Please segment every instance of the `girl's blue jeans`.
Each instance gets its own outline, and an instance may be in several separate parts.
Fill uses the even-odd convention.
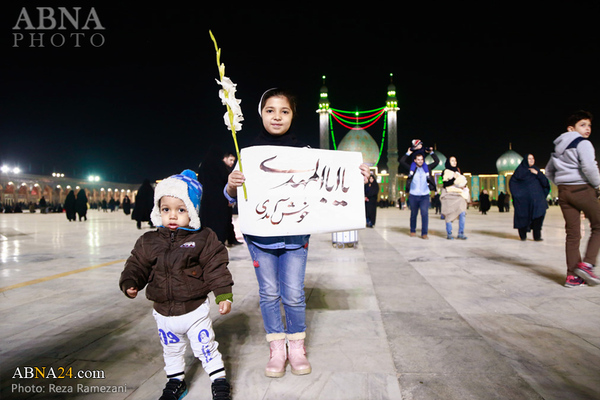
[[[265,330],[267,334],[280,333],[290,334],[304,332],[306,328],[306,308],[304,288],[304,284],[308,247],[302,247],[295,249],[267,249],[261,248],[248,241],[248,247],[255,266],[255,271],[259,287],[259,301]],[[283,305],[285,316],[285,328],[283,323],[280,305],[280,301]]]
[[[459,215],[459,229],[458,234],[463,236],[464,232],[465,222],[466,214],[467,213],[463,212]],[[450,222],[446,222],[446,227],[447,235],[451,235],[452,233],[452,223]]]

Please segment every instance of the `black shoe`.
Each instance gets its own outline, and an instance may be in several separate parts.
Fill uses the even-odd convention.
[[[230,385],[225,378],[214,379],[216,380],[212,384],[212,390],[213,400],[231,400],[230,391],[231,388]]]
[[[163,391],[163,393],[159,400],[179,400],[186,396],[188,392],[186,382],[182,380],[171,378],[167,383]]]

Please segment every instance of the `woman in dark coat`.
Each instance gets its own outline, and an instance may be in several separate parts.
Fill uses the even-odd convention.
[[[499,212],[504,212],[505,202],[505,196],[504,192],[500,192],[497,199],[497,205],[499,209]]]
[[[548,205],[546,198],[550,190],[549,180],[546,177],[535,164],[535,160],[533,154],[528,154],[515,171],[509,182],[509,187],[512,194],[514,206],[514,228],[518,229],[519,235],[521,240],[526,240],[527,232],[533,230],[534,241],[541,241],[541,231],[543,222]]]
[[[483,190],[480,195],[479,202],[479,209],[482,214],[482,215],[486,215],[488,210],[490,210],[491,206],[489,195],[487,191],[488,190]]]
[[[373,175],[371,174],[368,181],[365,185],[365,205],[366,213],[367,227],[372,228],[375,224],[376,220],[377,206],[377,200],[379,192],[379,187]]]
[[[73,190],[70,190],[70,191],[66,197],[64,205],[65,210],[67,219],[70,221],[75,221],[76,219],[76,200],[75,195]]]
[[[131,212],[131,202],[128,196],[126,194],[125,196],[122,204],[123,210],[125,215],[129,215]]]
[[[216,234],[219,239],[224,245],[228,239],[231,239],[229,235],[232,224],[232,208],[223,194],[223,190],[226,186],[231,169],[225,164],[224,159],[225,155],[230,154],[223,151],[217,144],[209,147],[201,164],[198,171],[198,181],[202,184],[203,190],[200,209],[200,221],[203,226],[211,228]]]
[[[83,217],[86,222],[87,218],[86,216],[88,207],[87,204],[88,201],[84,188],[80,189],[77,195],[76,202],[76,211],[78,215],[79,219],[80,222]]]
[[[150,183],[149,179],[145,179],[139,189],[135,197],[135,202],[134,209],[132,215],[132,219],[137,220],[137,228],[141,230],[141,222],[149,221],[151,226],[153,226],[150,220],[151,211],[154,205],[154,190]]]

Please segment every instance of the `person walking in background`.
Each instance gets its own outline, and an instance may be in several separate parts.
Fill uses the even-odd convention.
[[[64,206],[66,214],[67,219],[70,221],[75,221],[76,219],[76,198],[73,190],[70,190],[65,199]]]
[[[44,196],[42,196],[39,202],[39,206],[42,214],[45,214],[47,211],[47,203]]]
[[[410,210],[410,236],[415,238],[416,234],[417,216],[420,211],[421,215],[421,238],[428,239],[428,213],[430,206],[430,192],[436,189],[434,181],[431,172],[439,163],[439,159],[433,150],[430,153],[434,161],[429,164],[425,164],[423,154],[419,154],[414,158],[415,168],[414,173],[407,179],[406,190],[409,194],[408,199]],[[410,158],[412,151],[410,147],[400,160],[400,164],[404,166],[407,170],[411,169]]]
[[[535,164],[535,159],[532,154],[528,154],[522,161],[515,171],[509,182],[509,187],[512,194],[514,205],[514,228],[518,230],[520,239],[525,242],[528,232],[533,229],[533,236],[535,241],[542,241],[541,232],[544,219],[548,205],[546,198],[550,190],[550,184],[546,177]]]
[[[132,219],[137,221],[137,228],[141,230],[141,223],[148,221],[151,227],[153,227],[150,217],[153,206],[154,196],[154,190],[151,185],[149,180],[145,179],[139,189],[135,197],[135,201],[134,208],[132,214]]]
[[[366,213],[367,227],[372,228],[375,224],[376,220],[377,208],[377,200],[379,193],[379,186],[373,174],[371,174],[368,181],[365,185],[365,209]]]
[[[225,152],[218,145],[213,145],[208,148],[203,160],[198,170],[198,179],[203,186],[203,195],[201,201],[201,219],[204,225],[211,228],[216,234],[220,241],[225,244],[230,241],[229,245],[240,244],[231,242],[232,218],[232,207],[223,195],[223,188],[227,183],[228,177],[231,170],[228,163],[234,164],[235,158],[230,152]]]
[[[487,213],[490,209],[491,207],[489,195],[487,190],[484,189],[481,193],[480,195],[479,202],[479,210],[482,214],[483,215],[487,215]]]
[[[500,192],[498,195],[497,201],[497,205],[499,210],[499,212],[504,212],[505,206],[505,196],[504,192]]]
[[[585,284],[594,285],[600,284],[600,278],[594,273],[594,268],[600,247],[600,204],[598,200],[598,189],[600,185],[600,175],[593,145],[588,139],[591,134],[592,114],[586,111],[578,111],[569,117],[567,121],[567,131],[554,140],[555,148],[546,167],[546,173],[549,179],[558,186],[559,194],[559,203],[565,222],[566,238],[565,247],[567,270],[566,287],[577,287]],[[591,235],[588,241],[583,260],[580,253],[581,225],[580,215],[582,211],[590,223]]]
[[[435,210],[435,214],[441,214],[441,202],[440,198],[441,194],[438,192],[436,192],[434,196],[432,201],[432,205]]]
[[[510,193],[507,192],[504,196],[504,208],[505,212],[509,212],[510,211],[510,207],[511,197]]]
[[[76,201],[76,211],[78,215],[79,221],[81,221],[82,217],[86,222],[87,220],[87,216],[86,216],[88,208],[88,200],[84,189],[82,188],[78,191]]]
[[[465,241],[467,238],[464,234],[467,206],[470,196],[466,178],[461,173],[457,165],[456,157],[452,156],[446,159],[445,168],[442,175],[443,179],[443,186],[442,193],[440,198],[442,203],[442,211],[446,224],[447,239],[453,240],[452,231],[452,222],[458,218],[459,222],[459,228],[457,238]]]
[[[237,204],[228,204],[229,208],[228,213],[229,213],[228,222],[228,231],[227,240],[228,246],[242,245],[242,242],[238,241],[236,235],[235,228],[233,222],[234,208],[237,214]],[[225,152],[223,160],[227,167],[228,173],[232,173],[236,160],[236,156],[231,152]]]
[[[129,215],[131,212],[131,203],[130,199],[128,195],[125,195],[123,199],[122,205],[123,211],[125,215]]]

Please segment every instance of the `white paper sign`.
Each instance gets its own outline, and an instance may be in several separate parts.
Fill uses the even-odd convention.
[[[362,163],[362,153],[354,152],[275,146],[255,146],[241,150],[241,157],[247,192],[247,200],[244,199],[243,187],[239,187],[237,193],[238,209],[240,229],[243,233],[258,236],[280,236],[345,231],[365,228],[364,179],[359,168]]]

